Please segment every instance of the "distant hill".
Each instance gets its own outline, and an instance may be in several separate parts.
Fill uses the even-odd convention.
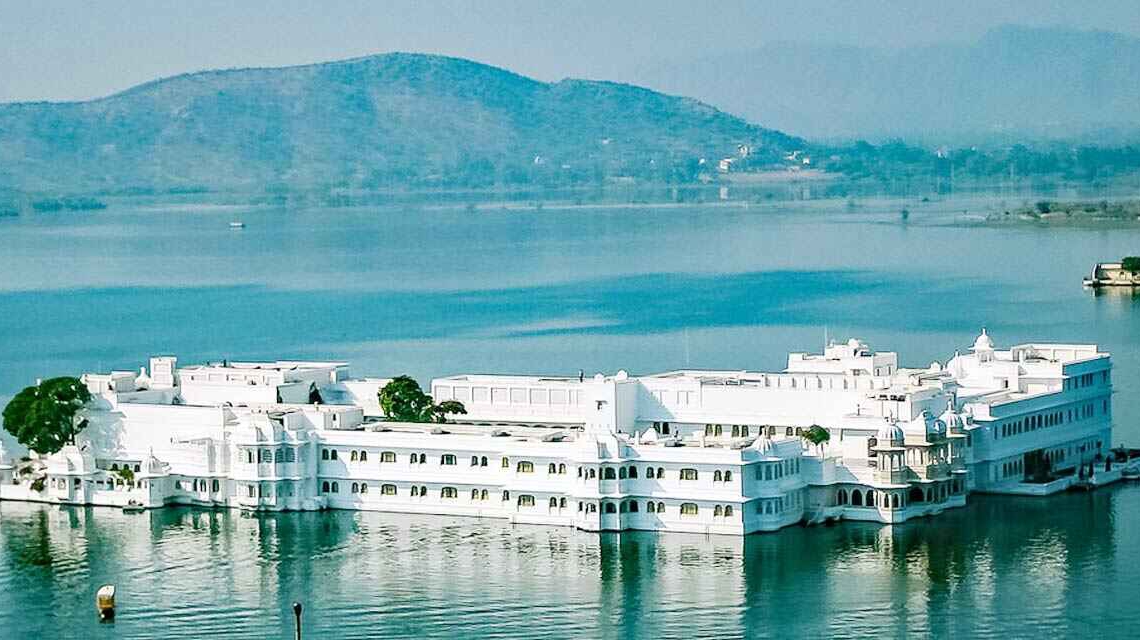
[[[891,52],[868,47],[772,44],[748,52],[716,54],[689,60],[656,62],[629,75],[637,82],[661,90],[694,96],[756,122],[807,137],[905,137],[912,140],[945,140],[956,136],[979,139],[1082,138],[1097,143],[1120,143],[1120,134],[1135,135],[1140,126],[1140,39],[1111,33],[1053,28],[1000,27],[973,43],[920,46]]]
[[[154,81],[102,99],[84,102],[0,104],[0,186],[30,191],[123,191],[152,189],[358,187],[449,185],[476,187],[510,183],[571,184],[624,176],[676,181],[692,175],[700,157],[712,159],[734,152],[739,144],[751,144],[755,157],[777,159],[785,150],[803,145],[802,141],[749,123],[697,101],[617,83],[574,80],[545,83],[472,61],[438,56],[398,53],[297,67],[200,72]]]

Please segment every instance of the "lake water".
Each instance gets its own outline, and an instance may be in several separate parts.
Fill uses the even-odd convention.
[[[1140,253],[1140,230],[989,228],[955,225],[992,207],[1014,207],[1025,198],[975,197],[931,202],[880,200],[712,205],[542,208],[386,207],[311,210],[119,203],[101,212],[0,220],[0,402],[37,377],[139,366],[151,353],[177,353],[185,362],[226,358],[333,358],[350,360],[358,374],[431,376],[473,371],[532,373],[648,372],[680,367],[779,369],[788,350],[818,350],[824,338],[856,335],[918,367],[968,347],[984,325],[1001,347],[1027,340],[1094,342],[1114,353],[1116,443],[1140,444],[1140,297],[1083,291],[1079,282],[1095,261]],[[0,503],[0,627],[19,637],[288,637],[288,604],[304,600],[312,637],[642,637],[842,635],[1130,636],[1140,618],[1129,599],[1140,572],[1140,488],[1125,487],[1040,500],[972,496],[968,508],[897,528],[850,524],[734,539],[645,534],[604,536],[486,521],[337,512],[257,517],[176,509],[132,516],[110,511]],[[102,581],[118,584],[124,609],[114,626],[94,623],[93,591]],[[906,225],[898,219],[901,205],[912,211]],[[227,223],[239,219],[248,227],[232,232]]]

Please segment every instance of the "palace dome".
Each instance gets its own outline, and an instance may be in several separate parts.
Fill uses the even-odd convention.
[[[981,333],[976,339],[973,346],[973,351],[977,352],[980,351],[994,351],[994,342],[983,327]]]
[[[890,421],[884,423],[879,429],[876,435],[876,439],[879,446],[901,446],[905,439],[905,433],[897,422]]]

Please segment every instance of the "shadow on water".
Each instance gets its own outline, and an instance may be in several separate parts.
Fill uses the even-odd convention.
[[[1125,488],[1039,499],[972,496],[968,507],[895,527],[856,523],[786,530],[742,538],[642,532],[595,535],[563,528],[516,526],[493,520],[338,511],[265,515],[173,508],[132,516],[112,510],[4,503],[0,516],[0,624],[39,633],[58,623],[57,610],[89,610],[91,593],[102,581],[118,584],[126,604],[113,626],[117,637],[145,637],[160,621],[168,638],[197,637],[214,630],[229,637],[274,637],[291,631],[290,602],[306,603],[306,623],[316,637],[451,637],[455,635],[521,637],[749,637],[978,636],[1024,635],[1028,618],[1070,635],[1140,621],[1121,586],[1140,579],[1134,561],[1140,541],[1119,533],[1137,525],[1140,488]],[[107,637],[90,616],[62,624],[75,637]]]

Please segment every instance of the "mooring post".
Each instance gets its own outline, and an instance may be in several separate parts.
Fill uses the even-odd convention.
[[[302,627],[301,623],[302,605],[300,602],[294,602],[292,607],[295,617],[295,640],[302,640]]]

